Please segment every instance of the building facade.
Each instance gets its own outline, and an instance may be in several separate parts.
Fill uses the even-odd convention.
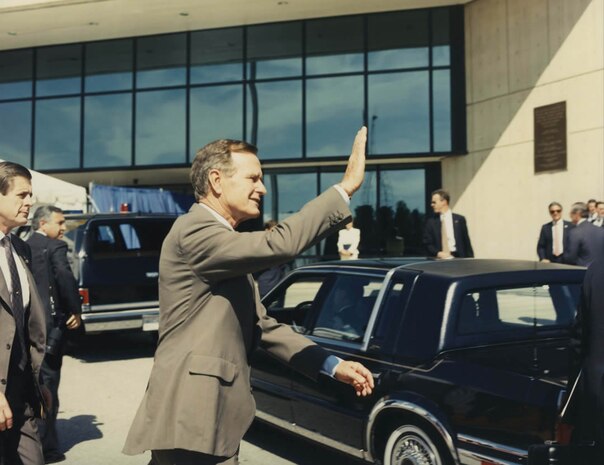
[[[476,0],[472,2],[384,1],[379,6],[357,1],[207,2],[150,0],[58,1],[13,0],[0,9],[0,72],[0,157],[84,186],[91,182],[120,185],[159,186],[187,192],[189,165],[197,149],[216,138],[244,139],[259,146],[268,193],[264,200],[264,219],[282,219],[340,179],[355,131],[364,123],[369,130],[367,179],[351,205],[361,234],[361,256],[422,255],[421,236],[431,191],[442,186],[451,192],[453,209],[467,217],[476,254],[481,257],[533,258],[539,226],[547,220],[547,204],[554,199],[567,206],[573,201],[604,197],[602,0]],[[535,173],[533,109],[557,102],[566,102],[566,168]],[[327,241],[308,252],[314,258],[336,256],[335,241]]]

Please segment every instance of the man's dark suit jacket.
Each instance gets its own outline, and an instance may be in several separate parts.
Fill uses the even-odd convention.
[[[27,240],[32,252],[32,270],[39,294],[46,310],[47,331],[54,325],[63,324],[71,314],[80,314],[81,308],[78,287],[67,259],[67,244],[63,241],[56,239],[52,239],[45,235],[36,232]],[[54,302],[54,309],[56,313],[55,322],[52,317],[52,302]]]
[[[604,229],[593,225],[587,221],[583,221],[570,231],[570,240],[568,250],[564,254],[564,262],[570,264],[584,266],[588,266],[597,258],[601,258],[604,254]]]
[[[552,230],[553,222],[548,222],[542,226],[537,246],[537,253],[540,260],[546,259],[555,262],[563,262],[565,254],[568,252],[570,243],[570,231],[574,226],[573,222],[563,221],[563,251],[562,255],[558,257],[554,257],[552,249],[553,249],[553,235]]]
[[[599,458],[604,458],[604,285],[604,258],[598,258],[588,269],[584,280],[580,306],[577,315],[577,330],[575,346],[579,348],[576,368],[582,368],[582,373],[578,388],[573,394],[573,399],[569,401],[578,406],[578,410],[573,416],[577,427],[580,440],[589,441],[596,440]]]
[[[471,243],[465,218],[461,215],[453,213],[453,226],[456,245],[456,250],[452,255],[459,258],[466,258],[475,257]],[[441,223],[440,214],[429,218],[426,222],[423,237],[423,242],[427,250],[429,256],[435,257],[442,248],[441,231]]]

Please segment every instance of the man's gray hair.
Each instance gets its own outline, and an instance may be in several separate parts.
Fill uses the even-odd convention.
[[[46,221],[50,221],[52,213],[64,213],[61,209],[52,205],[42,205],[37,208],[34,213],[32,220],[32,227],[35,232],[40,228],[40,223],[42,220]]]
[[[582,202],[577,202],[572,205],[570,212],[573,213],[580,213],[580,214],[582,218],[586,218],[589,216],[588,209],[586,203]]]
[[[227,139],[220,139],[208,144],[198,151],[193,161],[190,176],[191,183],[193,187],[196,201],[206,197],[209,192],[209,174],[211,170],[216,169],[220,171],[227,176],[232,176],[235,171],[232,162],[231,152],[244,152],[256,155],[258,151],[255,146],[243,141]]]

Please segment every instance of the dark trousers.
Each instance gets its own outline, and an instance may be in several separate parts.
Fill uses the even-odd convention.
[[[60,452],[60,448],[56,426],[57,417],[59,409],[59,402],[58,393],[61,374],[62,358],[62,351],[56,355],[46,355],[41,367],[41,375],[43,383],[51,393],[52,405],[47,414],[45,419],[40,421],[40,434],[43,450],[45,455],[56,452]]]
[[[13,415],[13,427],[0,433],[0,465],[44,465],[44,459],[33,410],[30,402],[33,395],[33,377],[30,366],[23,371],[13,368],[13,363],[9,369],[7,389],[5,394]]]
[[[215,456],[193,451],[181,449],[175,449],[173,450],[152,450],[152,458],[149,465],[238,465],[238,454],[236,454],[231,458]]]

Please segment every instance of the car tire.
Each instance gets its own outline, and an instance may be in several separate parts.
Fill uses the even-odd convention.
[[[389,437],[385,447],[383,465],[451,465],[452,461],[448,452],[444,448],[443,442],[433,434],[427,431],[423,428],[414,424],[408,424],[399,427],[392,432]]]

